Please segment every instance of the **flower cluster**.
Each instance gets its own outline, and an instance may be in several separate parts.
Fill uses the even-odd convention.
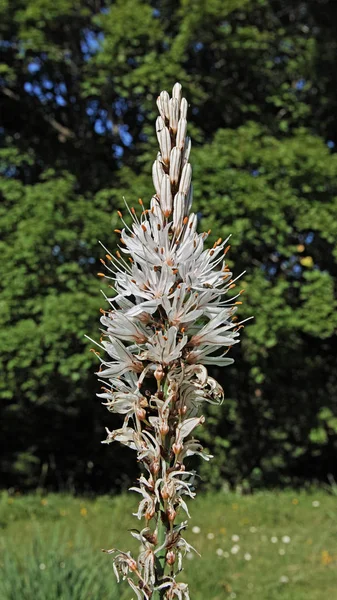
[[[183,556],[192,549],[184,537],[187,521],[175,524],[176,516],[181,508],[189,516],[186,498],[194,498],[195,471],[186,470],[185,459],[196,454],[207,460],[211,459],[194,436],[194,430],[205,421],[199,410],[204,402],[220,404],[224,395],[220,385],[208,375],[205,365],[227,366],[234,361],[226,356],[228,351],[238,341],[241,325],[234,316],[239,301],[238,296],[226,298],[227,291],[236,286],[225,260],[227,240],[218,239],[210,250],[204,247],[209,233],[197,233],[197,216],[191,212],[193,190],[191,181],[192,169],[189,161],[191,142],[187,134],[187,100],[181,96],[181,84],[175,83],[171,99],[167,91],[162,91],[157,101],[160,116],[156,120],[156,131],[160,149],[152,169],[155,192],[147,209],[140,200],[140,212],[126,206],[131,222],[130,227],[121,212],[120,249],[114,256],[107,251],[104,276],[110,281],[114,296],[106,299],[110,306],[100,319],[104,328],[99,346],[109,358],[100,358],[99,380],[104,384],[99,396],[110,411],[124,415],[123,427],[107,433],[106,443],[117,441],[135,450],[143,469],[137,487],[130,488],[141,496],[136,515],[146,526],[131,533],[142,544],[138,559],[117,549],[108,550],[113,555],[115,574],[127,579],[137,598],[189,599],[188,585],[175,580],[181,569]]]

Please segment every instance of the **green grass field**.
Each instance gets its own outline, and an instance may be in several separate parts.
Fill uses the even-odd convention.
[[[191,600],[249,599],[264,600],[337,600],[337,497],[320,491],[310,493],[285,491],[278,493],[265,492],[249,496],[230,494],[202,495],[190,504],[191,516],[188,539],[201,555],[187,555],[182,579],[190,583]],[[132,600],[132,591],[123,583],[117,586],[109,556],[100,552],[102,548],[138,549],[127,530],[139,524],[131,514],[136,505],[136,497],[131,494],[113,498],[105,496],[92,500],[59,494],[44,496],[9,496],[4,492],[0,498],[0,600]]]

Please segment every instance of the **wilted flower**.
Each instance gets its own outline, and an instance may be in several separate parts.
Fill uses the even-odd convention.
[[[199,413],[203,403],[222,404],[223,389],[207,372],[205,365],[227,366],[234,360],[226,356],[231,347],[239,341],[239,334],[243,323],[233,318],[240,301],[240,292],[234,297],[226,298],[226,293],[237,285],[224,259],[229,247],[226,240],[218,239],[210,249],[204,247],[209,233],[197,233],[197,216],[191,212],[193,192],[192,181],[192,168],[189,162],[191,142],[187,135],[187,100],[181,96],[181,84],[176,83],[171,96],[164,90],[157,99],[159,114],[156,123],[156,132],[160,150],[153,165],[152,174],[155,192],[147,209],[139,199],[140,212],[125,205],[131,221],[130,226],[121,213],[120,250],[114,255],[106,249],[106,260],[101,259],[114,296],[105,298],[109,304],[108,310],[102,310],[102,337],[98,347],[109,356],[104,359],[95,351],[101,363],[98,373],[103,388],[98,395],[110,412],[124,415],[123,426],[113,431],[107,430],[106,444],[117,441],[136,451],[138,460],[144,468],[137,486],[130,488],[141,496],[136,516],[140,520],[145,519],[145,528],[130,532],[142,545],[137,561],[128,553],[113,549],[108,551],[113,556],[115,575],[127,580],[138,599],[157,598],[189,600],[188,586],[184,583],[177,583],[175,577],[182,568],[182,559],[195,549],[182,537],[188,521],[175,525],[175,519],[181,508],[189,516],[186,498],[194,498],[195,471],[186,470],[185,460],[196,454],[206,460],[212,458],[194,436],[195,430],[204,423],[205,417]],[[240,550],[236,544],[230,551],[234,554]],[[195,526],[191,531],[200,532],[200,528]]]

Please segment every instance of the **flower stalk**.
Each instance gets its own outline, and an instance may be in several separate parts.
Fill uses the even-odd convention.
[[[194,550],[184,537],[188,521],[180,518],[181,510],[190,518],[186,500],[195,498],[195,471],[188,468],[188,458],[197,454],[207,461],[212,457],[206,454],[193,431],[206,420],[200,411],[204,402],[219,404],[223,401],[223,389],[208,373],[205,365],[227,366],[233,362],[226,354],[239,340],[240,323],[235,316],[241,292],[233,298],[225,296],[236,284],[225,261],[228,240],[218,239],[210,250],[203,247],[209,233],[197,233],[197,217],[192,211],[192,168],[189,161],[191,143],[187,133],[187,101],[182,96],[180,83],[175,83],[171,96],[164,90],[157,99],[159,114],[156,123],[156,132],[160,150],[153,165],[152,174],[155,192],[147,209],[139,199],[140,210],[125,206],[133,223],[129,227],[121,212],[120,248],[115,255],[108,252],[102,262],[106,270],[102,275],[106,277],[114,293],[111,297],[105,297],[110,306],[101,317],[102,335],[99,347],[109,358],[102,358],[96,350],[101,364],[98,374],[103,390],[98,395],[110,412],[124,415],[121,428],[107,432],[105,443],[119,442],[136,451],[141,470],[137,486],[130,488],[141,497],[136,515],[143,525],[130,533],[140,544],[140,554],[135,560],[130,553],[115,548],[105,551],[113,556],[113,565],[117,579],[126,579],[138,600],[190,600],[188,585],[177,580],[185,554]]]

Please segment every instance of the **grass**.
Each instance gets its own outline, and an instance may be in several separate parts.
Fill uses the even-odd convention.
[[[337,498],[320,490],[311,492],[266,492],[248,496],[225,494],[202,495],[192,503],[188,539],[201,555],[187,555],[182,580],[190,582],[191,600],[255,599],[262,600],[337,600],[336,572],[337,564]],[[0,600],[122,600],[131,600],[132,593],[128,586],[116,584],[109,555],[101,553],[101,548],[119,547],[124,550],[132,549],[137,551],[137,545],[126,530],[137,526],[137,520],[131,514],[136,505],[136,499],[132,494],[112,498],[104,496],[93,500],[58,494],[48,495],[9,496],[4,492],[0,497]]]

